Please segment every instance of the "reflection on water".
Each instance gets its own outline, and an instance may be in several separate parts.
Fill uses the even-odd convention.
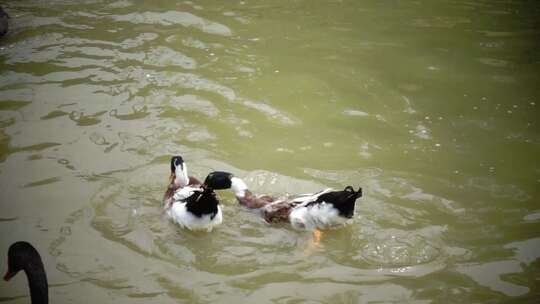
[[[161,2],[120,1],[9,2],[2,5],[11,16],[9,34],[0,41],[0,221],[2,249],[17,240],[30,240],[42,253],[51,285],[51,303],[75,302],[84,297],[95,301],[128,303],[227,302],[448,302],[497,302],[534,300],[537,295],[540,258],[538,190],[540,184],[538,109],[539,98],[538,51],[538,6],[534,3],[496,2],[328,2]],[[168,162],[171,155],[183,155],[194,175],[202,179],[211,170],[226,170],[242,177],[255,192],[280,196],[317,191],[325,188],[362,187],[366,195],[358,201],[353,222],[341,229],[323,231],[321,243],[315,242],[311,233],[292,230],[288,225],[268,225],[256,214],[240,207],[230,192],[220,191],[225,223],[211,233],[189,232],[165,219],[160,202],[169,173]],[[10,284],[0,284],[0,300],[12,304],[28,293],[23,278]]]

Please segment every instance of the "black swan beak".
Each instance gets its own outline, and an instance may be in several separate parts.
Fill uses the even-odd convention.
[[[14,273],[9,270],[8,269],[3,278],[6,281],[8,281],[16,274]]]

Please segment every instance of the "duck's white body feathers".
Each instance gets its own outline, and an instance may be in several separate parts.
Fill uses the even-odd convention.
[[[347,219],[343,217],[339,216],[339,211],[331,204],[324,202],[319,203],[307,206],[300,206],[293,208],[289,216],[289,221],[294,228],[304,230],[311,230],[316,228],[321,229],[330,228],[340,226],[346,223]]]
[[[345,223],[348,220],[339,215],[339,210],[336,209],[333,204],[323,201],[317,201],[321,195],[334,191],[330,188],[329,188],[319,192],[299,195],[292,199],[278,200],[268,204],[263,207],[263,213],[269,214],[273,214],[285,206],[289,206],[291,208],[287,219],[295,229],[306,230],[311,230],[316,228],[323,229],[339,226]]]
[[[187,199],[197,191],[204,191],[201,187],[186,186],[176,191],[172,197],[173,201],[166,209],[166,214],[175,222],[183,228],[194,230],[205,230],[209,232],[216,226],[222,223],[223,220],[221,207],[218,205],[216,214],[205,214],[198,216],[189,211],[187,207]]]
[[[333,191],[332,187],[319,192],[310,194],[302,194],[293,199],[292,202],[299,204],[293,208],[289,216],[289,220],[293,227],[297,229],[303,229],[311,230],[317,228],[322,229],[334,227],[342,225],[348,220],[340,216],[339,217],[339,212],[332,204],[324,202],[316,202],[319,197],[324,194]]]
[[[191,230],[205,230],[209,232],[216,226],[222,223],[222,214],[221,207],[217,205],[218,211],[213,217],[209,214],[203,215],[199,217],[193,214],[187,210],[186,203],[176,202],[167,211],[167,215],[175,222],[183,228]]]

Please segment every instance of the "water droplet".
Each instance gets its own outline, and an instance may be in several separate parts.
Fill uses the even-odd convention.
[[[438,143],[435,144],[436,147],[440,147],[442,145]]]
[[[508,114],[512,114],[513,112],[510,110],[507,111]]]
[[[513,108],[518,108],[518,106],[517,105],[513,105]]]
[[[474,105],[473,110],[477,110],[478,108],[479,107],[475,106]]]
[[[275,70],[274,72],[277,73],[279,73],[279,70]]]
[[[425,119],[428,120],[431,118],[428,116],[426,116]]]
[[[533,106],[537,104],[534,102],[530,102],[530,106],[531,105]]]
[[[455,174],[459,174],[459,171],[457,170],[454,171]]]

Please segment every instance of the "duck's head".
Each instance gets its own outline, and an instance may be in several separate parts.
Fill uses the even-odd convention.
[[[214,171],[209,174],[205,180],[204,185],[213,189],[220,190],[225,189],[229,189],[231,188],[237,197],[244,197],[245,193],[248,189],[247,186],[242,179],[239,178],[230,173],[221,171]]]
[[[189,184],[189,179],[187,171],[187,166],[186,164],[181,156],[174,156],[171,158],[171,162],[170,166],[171,168],[170,183],[175,185],[177,187],[184,187]]]
[[[8,269],[3,278],[7,282],[21,270],[27,270],[25,269],[35,268],[43,265],[39,254],[35,248],[30,244],[26,242],[21,241],[12,244],[9,248],[8,253]]]
[[[352,218],[354,214],[355,203],[358,198],[362,197],[362,188],[359,188],[356,192],[351,186],[347,186],[344,190],[340,191],[334,191],[323,194],[316,201],[329,203],[333,205],[335,209],[337,209],[340,216],[347,218]]]
[[[216,171],[209,173],[204,182],[205,187],[208,187],[216,190],[220,190],[227,189],[231,188],[232,183],[231,180],[234,176],[230,173],[221,171]]]

